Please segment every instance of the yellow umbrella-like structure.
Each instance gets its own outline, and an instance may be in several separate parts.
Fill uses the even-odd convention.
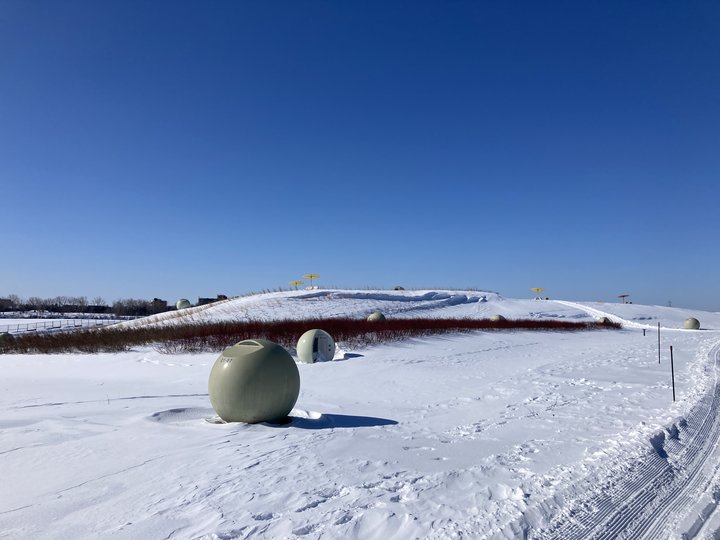
[[[313,279],[316,279],[320,277],[320,275],[318,274],[314,274],[310,273],[312,274],[307,274],[303,275],[303,277],[310,280],[310,286],[312,289],[313,283]]]
[[[296,280],[294,281],[289,282],[289,284],[294,286],[296,291],[298,289],[298,285],[301,285],[305,282]]]

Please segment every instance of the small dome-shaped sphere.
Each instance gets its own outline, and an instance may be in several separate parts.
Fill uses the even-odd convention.
[[[184,299],[179,299],[176,303],[176,309],[178,310],[185,309],[191,307],[191,302],[190,304],[189,300],[182,298]]]
[[[367,321],[373,322],[374,321],[382,321],[386,320],[386,318],[381,312],[377,311],[372,313],[368,316]]]
[[[220,417],[227,422],[238,422],[255,423],[282,419],[288,415],[296,403],[300,388],[300,378],[298,369],[290,353],[278,344],[262,339],[243,340],[224,350],[211,369],[208,385],[209,395],[212,406]]]
[[[491,315],[490,320],[493,322],[497,322],[506,321],[506,319],[504,316],[497,314],[492,316]]]
[[[597,318],[596,321],[598,324],[605,325],[610,323],[612,321],[607,317],[604,316]]]
[[[330,361],[334,358],[336,347],[334,340],[328,333],[320,329],[313,329],[304,333],[300,338],[297,344],[297,355],[301,362],[308,363],[313,363],[317,361]]]
[[[14,340],[14,336],[11,334],[7,332],[2,332],[4,333],[0,333],[0,344],[8,343]]]
[[[700,329],[700,323],[698,319],[692,317],[685,320],[683,326],[684,329],[689,329],[696,330]]]

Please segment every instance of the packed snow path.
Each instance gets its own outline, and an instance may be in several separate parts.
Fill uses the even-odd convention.
[[[574,486],[569,490],[567,503],[551,525],[538,533],[530,533],[530,538],[598,539],[609,540],[618,538],[650,540],[675,536],[685,539],[696,538],[700,532],[708,538],[720,538],[720,520],[716,512],[720,496],[720,384],[718,374],[720,370],[720,342],[716,342],[707,354],[714,371],[714,384],[686,417],[680,419],[664,432],[651,439],[652,451],[634,462],[625,463],[608,476],[608,471],[602,471],[602,478],[588,478],[579,486]],[[558,301],[561,305],[585,310],[594,317],[607,317],[625,327],[643,328],[648,326],[631,322],[606,312],[573,302]],[[579,490],[581,495],[573,497]]]
[[[581,484],[570,489],[563,509],[550,526],[539,532],[530,534],[529,538],[548,539],[652,539],[678,537],[686,539],[695,537],[702,531],[717,539],[720,529],[706,530],[705,523],[717,509],[717,496],[720,489],[720,388],[717,375],[720,365],[720,342],[708,354],[714,364],[715,386],[697,404],[687,416],[651,440],[653,449],[636,461],[622,464],[608,476],[607,471],[602,471],[602,478],[587,478]]]

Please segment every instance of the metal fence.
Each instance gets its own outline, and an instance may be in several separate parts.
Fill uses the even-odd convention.
[[[12,334],[30,332],[47,332],[68,331],[78,329],[100,327],[116,324],[123,321],[114,319],[52,319],[50,320],[40,321],[25,323],[19,323],[4,325],[0,325],[0,333],[10,333]]]

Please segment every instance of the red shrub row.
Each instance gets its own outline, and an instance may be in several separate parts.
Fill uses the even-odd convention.
[[[116,329],[108,328],[61,333],[20,335],[0,343],[0,352],[31,353],[60,353],[75,352],[88,353],[125,351],[137,346],[150,345],[165,353],[219,351],[239,341],[255,338],[268,339],[290,349],[294,348],[300,336],[306,331],[313,328],[321,328],[329,333],[337,342],[347,347],[355,347],[436,334],[477,331],[525,330],[530,331],[570,331],[621,328],[618,323],[586,323],[551,320],[526,319],[495,321],[484,319],[391,319],[371,322],[355,319],[354,318],[232,322],[218,322],[195,324]]]

